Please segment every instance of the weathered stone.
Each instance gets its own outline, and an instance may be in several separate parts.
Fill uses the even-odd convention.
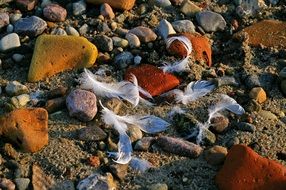
[[[128,173],[127,171],[128,169],[128,164],[111,164],[109,167],[111,173],[119,179],[121,180],[125,180],[124,179]]]
[[[93,65],[97,57],[98,53],[96,46],[95,46],[86,39],[82,37],[70,36],[43,35],[38,37],[35,45],[33,56],[30,66],[28,77],[28,81],[33,82],[39,81],[56,74],[60,72],[76,68],[77,69],[79,68],[90,67]]]
[[[9,14],[4,12],[2,13],[0,13],[0,29],[4,27],[5,26],[6,26],[10,23],[9,20]]]
[[[174,34],[176,33],[175,30],[174,30],[172,25],[167,20],[163,19],[164,20],[161,20],[157,28],[159,35],[165,40],[167,39],[170,34]]]
[[[106,173],[106,176],[103,176],[97,173],[95,173],[82,180],[78,183],[77,188],[79,190],[84,190],[88,189],[97,190],[104,190],[117,189],[117,186],[115,182],[111,173]]]
[[[195,4],[189,0],[184,0],[181,6],[180,11],[183,13],[188,16],[193,16],[197,13],[201,11],[202,9]]]
[[[16,0],[16,3],[17,7],[20,7],[18,8],[24,11],[29,11],[33,10],[37,2],[37,0]]]
[[[113,42],[111,38],[105,35],[96,35],[94,38],[94,42],[96,46],[97,46],[99,50],[103,51],[107,51],[108,52],[113,50]]]
[[[177,20],[179,21],[172,22],[172,25],[177,32],[182,33],[191,33],[195,32],[195,26],[192,21],[188,20]]]
[[[134,34],[139,38],[141,42],[146,42],[144,43],[150,42],[156,40],[157,36],[151,29],[143,26],[139,26],[135,28],[134,28],[129,31],[129,33],[133,33]]]
[[[48,5],[43,9],[43,13],[44,17],[50,21],[55,22],[60,22],[65,21],[67,14],[67,13],[66,9],[65,9],[59,5],[53,3]]]

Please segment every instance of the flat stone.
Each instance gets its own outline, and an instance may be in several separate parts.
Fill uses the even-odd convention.
[[[266,190],[273,189],[281,190],[286,189],[286,167],[275,161],[264,158],[256,153],[250,148],[244,145],[234,145],[229,151],[223,166],[216,176],[215,180],[220,190],[230,190],[245,189],[246,186],[249,189],[253,189]]]
[[[18,34],[14,33],[10,33],[12,34],[9,34],[1,38],[0,43],[0,51],[2,51],[2,52],[10,50],[21,46],[20,41]]]
[[[157,30],[160,36],[165,40],[167,39],[170,34],[175,34],[176,32],[173,28],[173,27],[170,22],[166,21],[168,20],[162,19],[164,20],[161,20],[157,28]]]
[[[228,152],[227,153],[227,148],[220,146],[216,145],[212,147],[204,152],[205,158],[208,163],[212,165],[218,165],[223,163]]]
[[[135,0],[115,0],[117,1],[111,0],[87,0],[88,3],[92,3],[97,5],[105,3],[109,4],[112,8],[114,8],[124,10],[128,10],[132,9],[135,3]]]
[[[36,152],[43,148],[43,146],[48,145],[48,114],[46,110],[42,108],[37,108],[33,109],[17,109],[5,115],[0,118],[0,135],[8,139],[12,142],[17,145],[26,152]]]
[[[199,7],[195,4],[189,0],[184,0],[181,6],[180,11],[186,15],[187,16],[194,16],[194,15],[202,10],[203,9]]]
[[[106,52],[112,51],[113,49],[113,42],[111,38],[105,35],[96,35],[94,38],[94,42],[96,46],[97,46],[99,50]]]
[[[144,64],[137,67],[131,68],[128,69],[125,75],[125,79],[127,80],[130,76],[130,74],[134,74],[136,77],[138,81],[139,86],[149,92],[152,96],[156,96],[168,91],[174,88],[179,85],[179,80],[173,75],[169,73],[165,73],[160,69],[152,65]]]
[[[172,25],[177,32],[182,33],[191,33],[195,32],[195,26],[192,21],[188,20],[178,20],[174,22],[172,22]]]
[[[16,96],[22,94],[28,93],[29,91],[29,90],[26,86],[22,84],[17,81],[9,81],[6,86],[5,89],[6,93],[10,96]]]
[[[21,35],[27,35],[33,37],[37,36],[43,33],[44,31],[47,27],[47,23],[42,19],[36,16],[30,16],[32,17],[23,18],[19,19],[14,25],[14,32]]]
[[[281,49],[285,49],[286,47],[286,22],[284,22],[276,20],[263,20],[243,29],[242,31],[234,35],[235,38],[239,37],[244,31],[248,34],[249,40],[248,39],[249,45],[250,45],[258,47],[262,45],[268,47],[275,47]]]
[[[36,4],[37,4],[37,0],[16,0],[16,4],[18,8],[24,11],[30,11],[34,9]]]
[[[66,99],[66,105],[69,112],[69,114],[71,117],[75,117],[80,120],[85,122],[90,121],[94,118],[97,112],[97,106],[96,102],[97,98],[96,98],[95,94],[89,91],[78,89],[76,89],[69,94]]]
[[[84,128],[83,128],[78,131],[78,136],[79,140],[86,141],[100,141],[106,139],[107,135],[100,127],[94,126],[89,126]]]
[[[106,18],[108,19],[112,19],[116,16],[115,15],[110,5],[106,3],[105,3],[101,5],[100,10],[100,14]]]
[[[1,12],[3,13],[0,13],[0,29],[4,27],[5,26],[6,26],[10,23],[9,20],[9,14],[5,12]]]
[[[46,78],[54,75],[60,72],[68,70],[75,69],[90,67],[94,64],[98,54],[97,48],[85,38],[82,37],[70,36],[44,35],[37,38],[32,59],[30,66],[28,77],[28,82],[35,82]]]
[[[53,22],[60,22],[65,21],[67,14],[67,13],[66,9],[57,4],[52,3],[52,4],[47,5],[43,10],[43,14],[46,19]]]
[[[220,30],[224,30],[226,26],[226,22],[224,18],[219,14],[211,11],[203,11],[205,12],[200,12],[196,14],[196,19],[198,23],[204,30],[204,31],[209,32],[215,32]]]
[[[143,26],[139,26],[137,27],[136,27],[130,30],[129,33],[133,33],[134,34],[139,38],[141,42],[147,43],[148,42],[155,41],[157,37],[157,35],[149,28]]]

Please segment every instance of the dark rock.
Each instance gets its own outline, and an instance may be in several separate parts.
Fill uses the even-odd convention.
[[[78,136],[79,140],[86,141],[98,141],[106,139],[107,135],[102,129],[96,126],[91,126],[83,128],[78,131]]]
[[[257,128],[253,125],[249,123],[243,122],[239,122],[236,127],[238,130],[249,132],[253,133],[256,129]]]
[[[106,51],[108,52],[113,50],[113,42],[111,38],[105,35],[97,35],[94,37],[94,41],[95,45],[99,48],[98,49],[105,52]]]
[[[111,173],[119,179],[121,180],[125,180],[124,179],[128,173],[127,171],[128,169],[128,164],[111,164],[109,167]]]
[[[19,34],[22,35],[27,35],[33,37],[37,36],[43,33],[44,31],[47,27],[47,23],[42,19],[36,16],[33,16],[29,17],[20,19],[15,23],[14,27],[14,31]]]

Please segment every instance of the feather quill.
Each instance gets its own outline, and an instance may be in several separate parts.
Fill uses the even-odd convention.
[[[89,71],[89,70],[85,69],[82,78],[80,78],[81,88],[86,89],[92,90],[96,95],[103,97],[114,98],[118,98],[123,99],[129,102],[135,106],[137,106],[140,100],[140,97],[139,92],[140,92],[148,97],[152,97],[150,94],[138,86],[137,78],[133,75],[131,75],[131,81],[133,82],[127,81],[122,81],[118,83],[107,83],[98,81],[98,78],[100,78],[100,76],[96,75]]]
[[[151,163],[145,160],[135,157],[133,157],[130,162],[130,165],[132,169],[142,173],[149,169],[153,167]]]
[[[200,80],[201,81],[192,82],[188,84],[184,92],[180,90],[177,89],[173,91],[173,95],[174,93],[176,97],[175,98],[177,102],[180,102],[184,104],[185,105],[191,102],[192,101],[194,101],[203,96],[204,96],[214,90],[215,86],[212,82],[208,81]]]

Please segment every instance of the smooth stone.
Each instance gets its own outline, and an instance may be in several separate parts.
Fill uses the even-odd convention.
[[[41,108],[30,108],[28,109],[24,108],[22,109],[17,109],[5,115],[0,118],[0,135],[6,138],[18,146],[26,152],[36,152],[43,148],[44,146],[48,144],[48,113],[45,109]]]
[[[109,37],[105,35],[96,35],[94,38],[94,42],[96,46],[97,46],[99,50],[106,52],[109,52],[113,50],[113,43],[112,38]]]
[[[110,5],[106,3],[105,3],[101,5],[100,10],[100,14],[106,18],[108,19],[112,19],[116,16],[115,15]]]
[[[262,108],[260,104],[256,101],[253,99],[252,99],[247,103],[246,108],[246,110],[251,113],[254,112],[259,112]]]
[[[141,62],[142,61],[142,57],[137,55],[137,56],[134,57],[134,63],[135,65],[139,65]]]
[[[64,97],[59,97],[57,98],[51,99],[47,101],[44,107],[48,112],[49,113],[53,113],[58,111],[64,108],[65,108],[66,104],[66,98]]]
[[[267,97],[266,93],[263,88],[259,87],[256,87],[252,89],[251,90],[249,93],[249,97],[255,100],[259,103],[261,104],[262,103],[266,101],[267,99]]]
[[[55,28],[51,31],[51,35],[60,35],[64,36],[67,35],[66,31],[64,29],[60,28]]]
[[[6,29],[7,34],[8,33],[12,33],[14,30],[14,26],[11,24],[9,24]]]
[[[17,81],[9,81],[6,86],[5,89],[6,93],[10,96],[16,96],[22,94],[28,93],[29,91],[29,90],[26,86],[22,84]]]
[[[18,63],[22,61],[25,57],[24,55],[20,54],[16,54],[18,53],[14,54],[13,53],[12,58],[13,60]]]
[[[30,66],[28,77],[28,82],[35,82],[46,78],[54,75],[60,72],[68,70],[75,69],[90,67],[94,64],[97,57],[98,53],[96,46],[83,37],[70,36],[48,35],[42,35],[37,38],[32,59]]]
[[[114,62],[117,67],[121,68],[125,68],[132,64],[133,64],[134,57],[133,54],[127,51],[126,51],[124,52],[123,52],[119,54],[114,58]]]
[[[1,12],[3,13],[0,13],[0,29],[4,27],[5,26],[6,26],[10,23],[9,20],[9,14],[5,12]]]
[[[220,146],[216,145],[212,147],[204,152],[205,158],[208,163],[212,165],[219,165],[223,163],[226,157],[227,153],[228,153],[227,148]]]
[[[286,67],[284,67],[279,73],[280,80],[281,79],[283,79],[281,80],[286,79]]]
[[[127,33],[125,37],[128,41],[128,43],[131,48],[135,48],[140,47],[141,43],[139,38],[134,34],[130,33]]]
[[[27,35],[33,37],[37,36],[43,33],[44,31],[47,27],[47,23],[42,19],[36,16],[32,16],[30,17],[22,18],[17,21],[14,25],[14,29],[15,33],[22,35]]]
[[[52,4],[47,5],[43,10],[43,14],[46,19],[53,22],[61,22],[65,21],[67,14],[67,13],[66,9],[57,4],[52,3]]]
[[[204,30],[204,31],[209,32],[215,32],[220,30],[224,30],[226,26],[226,22],[224,18],[219,14],[211,11],[205,11],[196,14],[196,19],[199,24]]]
[[[223,116],[216,116],[218,117],[213,117],[215,118],[211,119],[211,130],[217,133],[221,133],[225,131],[229,124],[229,121],[227,117]]]
[[[14,33],[10,33],[12,34],[9,34],[1,38],[0,43],[0,51],[2,51],[2,52],[10,50],[21,46],[20,40],[18,34]]]
[[[100,141],[106,139],[107,135],[100,127],[94,126],[91,126],[83,128],[78,131],[78,136],[79,140],[86,141]]]
[[[140,26],[136,27],[130,30],[129,33],[132,33],[136,35],[140,40],[140,41],[145,43],[155,41],[157,37],[157,35],[149,28],[143,26]]]
[[[149,3],[152,4],[156,5],[156,6],[164,8],[169,7],[172,5],[170,1],[168,0],[149,0]]]
[[[26,106],[30,100],[31,100],[29,95],[27,94],[21,94],[21,95],[14,97],[11,98],[11,102],[16,108],[20,108]]]
[[[128,41],[122,38],[118,37],[114,36],[116,37],[112,37],[113,42],[114,46],[119,47],[120,47],[124,48],[128,46]]]
[[[285,96],[286,94],[286,80],[283,80],[280,85],[281,89],[281,90]]]
[[[199,7],[195,4],[189,0],[184,0],[181,6],[180,11],[186,15],[187,16],[194,16],[194,15],[202,10],[203,9]]]
[[[86,10],[87,6],[84,0],[81,0],[72,4],[73,10],[73,15],[77,16],[81,15],[86,12]]]
[[[132,9],[135,3],[135,0],[115,0],[117,1],[111,0],[87,0],[88,3],[90,3],[98,5],[105,3],[109,4],[112,8],[123,10],[128,10]]]
[[[96,190],[106,190],[117,189],[117,186],[115,182],[111,173],[106,173],[105,177],[97,173],[95,173],[82,180],[78,183],[77,188],[79,190],[85,190],[89,189]]]
[[[245,122],[239,122],[236,128],[239,130],[253,133],[254,131],[255,133],[256,127],[255,126],[249,123]]]
[[[157,30],[160,36],[165,40],[167,39],[170,34],[174,34],[176,33],[171,24],[171,23],[164,19],[163,20],[162,19],[157,27]]]
[[[54,3],[50,0],[42,0],[40,7],[43,8],[47,6],[49,6],[47,5]]]
[[[177,20],[179,21],[172,22],[172,25],[175,30],[179,33],[191,33],[195,32],[195,26],[192,21],[188,20]]]
[[[89,91],[84,90],[76,89],[69,94],[66,99],[66,105],[69,112],[69,114],[71,117],[75,117],[80,120],[85,122],[90,121],[94,118],[97,112],[97,106],[96,102],[97,98],[96,98],[95,94]]]
[[[128,173],[128,164],[111,164],[109,167],[110,172],[121,181],[124,180]]]
[[[134,150],[145,151],[147,151],[153,142],[154,142],[155,138],[153,137],[144,137],[142,138],[136,142],[135,147],[134,145]]]
[[[29,186],[30,183],[30,179],[28,178],[18,178],[14,179],[14,181],[16,185],[18,190],[27,190]]]
[[[66,32],[68,35],[75,36],[80,36],[79,32],[73,27],[72,26],[68,26],[67,28],[66,26]]]
[[[22,16],[21,12],[17,12],[15,13],[10,15],[10,21],[13,25],[15,23],[22,18]]]
[[[129,127],[127,133],[130,138],[130,139],[132,143],[137,141],[141,139],[142,139],[143,135],[142,131],[141,130],[138,126],[133,126],[133,125]]]
[[[80,36],[81,34],[82,36],[86,34],[87,34],[87,33],[90,29],[88,25],[87,24],[83,24],[79,29]]]
[[[259,76],[257,75],[250,75],[245,79],[245,83],[248,88],[251,89],[255,87],[260,87],[261,85],[261,81],[260,83]]]

